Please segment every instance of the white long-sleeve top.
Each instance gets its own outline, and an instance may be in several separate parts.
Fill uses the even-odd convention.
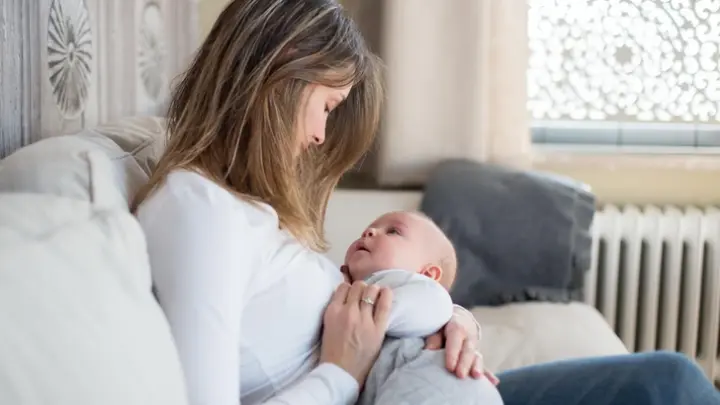
[[[257,205],[242,201],[204,177],[188,171],[170,173],[165,183],[139,207],[138,218],[146,236],[156,294],[168,320],[185,374],[191,405],[247,405],[254,404],[277,405],[330,405],[355,403],[358,393],[358,383],[347,372],[332,364],[318,364],[322,316],[333,292],[344,279],[337,266],[324,256],[302,246],[287,232],[280,229],[275,211],[267,205]]]
[[[374,273],[365,280],[367,284],[373,284],[390,288],[393,292],[393,301],[388,323],[387,335],[399,338],[412,337],[425,337],[438,331],[449,321],[453,313],[453,304],[449,293],[441,284],[430,278],[407,270],[399,269],[388,269]]]

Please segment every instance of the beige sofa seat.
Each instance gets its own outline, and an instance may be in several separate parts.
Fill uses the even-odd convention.
[[[477,307],[470,309],[483,327],[482,351],[486,365],[491,370],[496,372],[539,363],[583,357],[611,355],[628,353],[627,349],[595,308],[582,303],[572,303],[568,304],[532,302],[490,307]],[[397,210],[416,210],[422,197],[421,192],[395,191],[337,190],[333,195],[327,211],[326,232],[331,245],[328,256],[340,265],[347,247],[373,219],[386,212]]]

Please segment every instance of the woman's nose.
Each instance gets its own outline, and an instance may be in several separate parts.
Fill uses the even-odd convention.
[[[312,135],[311,138],[311,142],[317,145],[321,145],[323,144],[325,139],[325,135],[323,134],[319,135]]]

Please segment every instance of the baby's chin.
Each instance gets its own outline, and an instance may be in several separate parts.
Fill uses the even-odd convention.
[[[353,263],[351,262],[348,266],[348,271],[349,275],[353,281],[359,281],[365,279],[374,273],[373,267],[369,266],[365,263]]]

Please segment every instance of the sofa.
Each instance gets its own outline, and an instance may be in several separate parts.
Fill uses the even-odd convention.
[[[48,138],[22,148],[0,162],[0,355],[0,404],[51,404],[57,405],[124,404],[186,404],[182,372],[166,320],[153,297],[150,270],[143,232],[128,209],[128,201],[147,178],[163,148],[164,120],[154,117],[133,117],[73,134]],[[482,350],[488,369],[497,372],[532,364],[572,358],[628,353],[626,349],[596,309],[581,303],[553,303],[527,302],[500,306],[469,308],[483,326]],[[418,192],[350,190],[336,190],[327,211],[326,232],[332,246],[327,255],[338,263],[346,247],[373,217],[390,210],[416,208],[422,195]]]

